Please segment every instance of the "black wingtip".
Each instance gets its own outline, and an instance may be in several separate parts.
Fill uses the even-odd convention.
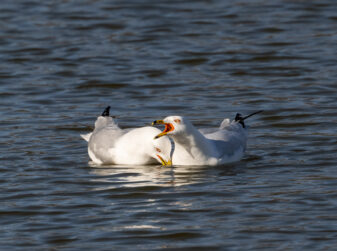
[[[252,113],[244,117],[241,117],[243,116],[239,113],[237,113],[234,120],[241,124],[243,127],[244,129],[245,127],[244,120],[250,117],[259,113],[262,113],[263,111],[264,110],[259,110],[259,111]]]
[[[106,117],[110,115],[110,108],[112,107],[109,106],[107,107],[106,107],[101,116]]]
[[[259,110],[259,111],[252,113],[244,117],[243,120],[244,120],[250,117],[259,113],[262,113],[263,111],[264,110]]]
[[[245,128],[245,125],[243,121],[244,121],[244,119],[240,113],[237,113],[234,120],[242,125],[243,128]]]

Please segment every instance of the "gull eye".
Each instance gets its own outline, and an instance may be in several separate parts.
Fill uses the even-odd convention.
[[[161,150],[160,149],[156,147],[155,149],[157,152],[161,152]]]
[[[177,124],[181,123],[181,120],[180,119],[176,119],[173,121],[177,123]]]

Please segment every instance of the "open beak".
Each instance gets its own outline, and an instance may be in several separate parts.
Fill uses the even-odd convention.
[[[156,139],[165,135],[170,132],[174,130],[174,126],[170,123],[166,123],[162,120],[154,120],[156,121],[152,122],[152,125],[164,124],[165,125],[165,129],[160,134],[156,135],[154,139]]]
[[[168,161],[166,161],[159,155],[156,156],[160,159],[160,160],[163,166],[172,166],[172,162],[170,158]]]

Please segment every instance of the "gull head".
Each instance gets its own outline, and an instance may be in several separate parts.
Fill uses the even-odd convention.
[[[169,116],[161,120],[155,120],[152,124],[152,125],[156,125],[161,124],[165,125],[165,129],[159,134],[155,136],[155,139],[157,139],[163,136],[168,135],[176,135],[180,133],[185,132],[188,127],[189,127],[190,123],[188,120],[181,116]]]
[[[159,162],[164,166],[171,166],[172,164],[172,146],[171,142],[168,138],[164,137],[157,140],[153,139],[152,140],[152,144],[151,157],[155,159]]]

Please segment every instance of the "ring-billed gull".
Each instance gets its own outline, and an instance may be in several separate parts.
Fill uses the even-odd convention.
[[[243,157],[246,148],[247,136],[247,129],[244,123],[244,120],[249,117],[263,111],[259,111],[242,118],[241,114],[237,114],[234,120],[226,119],[223,120],[219,128],[199,130],[193,126],[191,122],[188,119],[181,116],[169,116],[162,120],[156,120],[151,125],[164,124],[166,128],[154,138],[158,139],[165,135],[172,137],[175,146],[172,158],[172,165],[210,165],[214,166],[237,161]]]
[[[158,129],[150,126],[138,128],[128,129],[124,130],[118,127],[113,118],[109,116],[109,111],[110,107],[107,107],[102,114],[102,115],[97,118],[93,132],[80,136],[88,142],[88,153],[91,160],[97,164],[114,164],[141,165],[154,164],[159,162],[163,165],[171,165],[171,154],[172,144],[168,138],[164,137],[159,141],[155,140],[154,137],[162,131]]]

